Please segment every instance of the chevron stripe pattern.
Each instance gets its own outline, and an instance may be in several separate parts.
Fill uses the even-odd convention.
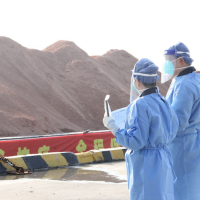
[[[98,150],[92,150],[87,152],[79,153],[73,154],[75,153],[67,152],[56,153],[36,154],[23,156],[19,156],[7,157],[11,162],[18,166],[22,167],[26,170],[36,171],[41,170],[46,170],[54,168],[64,167],[71,166],[76,166],[80,165],[93,163],[110,162],[121,160],[125,160],[125,153],[127,149],[123,147],[119,148],[114,148]],[[0,173],[6,173],[6,171],[14,171],[14,168],[0,161]]]

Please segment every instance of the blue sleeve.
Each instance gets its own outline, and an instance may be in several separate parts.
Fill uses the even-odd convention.
[[[179,122],[176,114],[172,107],[170,107],[167,101],[165,102],[168,108],[168,110],[170,114],[170,122],[169,120],[170,128],[170,133],[168,143],[171,143],[175,137],[176,137],[179,126]]]
[[[191,85],[187,83],[183,83],[183,82],[179,84],[178,84],[175,86],[173,94],[171,107],[173,108],[178,118],[179,124],[179,131],[184,131],[189,125],[189,119],[191,115],[192,108],[194,103],[195,96]]]
[[[150,124],[147,111],[147,106],[143,105],[137,101],[136,103],[132,105],[127,113],[127,117],[126,122],[129,129],[118,129],[118,130],[115,135],[117,143],[129,149],[136,150],[142,149],[147,143],[149,135],[149,130]]]

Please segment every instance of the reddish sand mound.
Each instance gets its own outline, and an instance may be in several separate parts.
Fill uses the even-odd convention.
[[[43,50],[43,51],[28,49],[8,38],[4,37],[0,37],[0,94],[0,136],[37,135],[76,131],[83,131],[87,129],[94,130],[100,130],[105,129],[102,123],[102,119],[104,111],[103,105],[103,101],[106,94],[111,94],[110,105],[113,110],[127,106],[129,102],[129,94],[131,70],[138,59],[123,50],[112,50],[101,56],[95,56],[91,57],[72,42],[64,41],[59,41]],[[162,94],[166,94],[167,86],[159,87]]]

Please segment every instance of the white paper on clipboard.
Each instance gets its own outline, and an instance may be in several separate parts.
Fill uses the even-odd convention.
[[[127,107],[123,107],[125,108],[118,109],[112,112],[111,113],[112,116],[115,120],[115,124],[120,128],[125,128],[126,114]]]
[[[106,95],[104,102],[104,106],[105,112],[104,116],[108,116],[108,115],[113,117],[115,120],[115,124],[120,128],[125,128],[126,113],[127,107],[126,107],[119,109],[116,110],[111,112],[110,106],[108,102],[108,100],[110,97],[110,95]]]

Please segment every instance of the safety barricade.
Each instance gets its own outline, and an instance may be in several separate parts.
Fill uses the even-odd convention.
[[[54,168],[71,166],[75,166],[92,163],[109,162],[121,160],[124,160],[125,156],[125,153],[127,149],[123,147],[117,147],[119,148],[96,150],[92,150],[87,152],[79,153],[65,152],[41,154],[33,155],[17,156],[9,157],[9,160],[16,165],[24,168],[24,170],[29,170],[33,171],[42,170],[46,170]],[[1,161],[0,162],[0,173],[4,173],[7,171],[11,171],[13,170],[12,166],[6,165]]]

